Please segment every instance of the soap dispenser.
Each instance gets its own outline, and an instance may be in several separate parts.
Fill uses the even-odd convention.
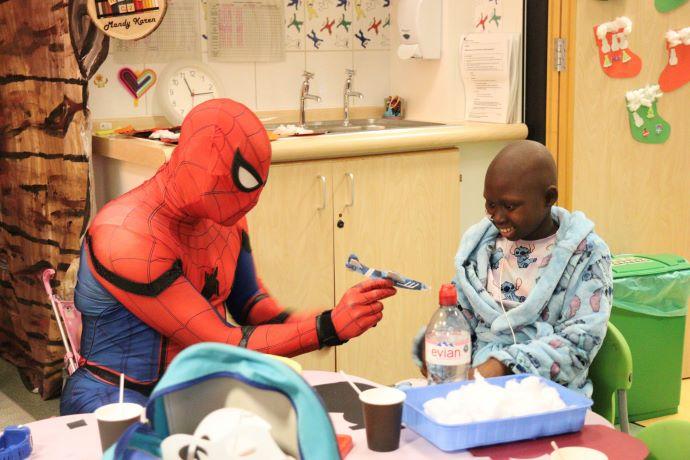
[[[400,42],[397,55],[401,59],[408,59],[412,58],[423,59],[439,59],[441,54],[442,0],[399,0],[398,23]]]

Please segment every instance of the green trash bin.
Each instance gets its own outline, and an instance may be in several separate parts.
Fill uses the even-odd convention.
[[[680,396],[683,346],[688,295],[690,291],[690,265],[684,258],[674,255],[636,255],[626,254],[614,257],[612,262],[613,280],[613,305],[610,320],[621,332],[628,342],[633,357],[633,381],[628,396],[629,421],[637,421],[677,413]]]

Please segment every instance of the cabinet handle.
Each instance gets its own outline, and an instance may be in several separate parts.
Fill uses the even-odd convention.
[[[326,177],[322,175],[317,175],[317,180],[318,178],[321,182],[322,190],[322,205],[318,207],[317,206],[317,210],[323,210],[326,208],[327,202],[327,194]]]
[[[349,179],[350,183],[350,201],[349,203],[344,206],[346,207],[350,207],[354,206],[355,202],[355,179],[354,174],[350,172],[345,174]]]

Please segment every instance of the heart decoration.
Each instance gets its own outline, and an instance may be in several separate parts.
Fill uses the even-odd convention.
[[[156,83],[157,79],[156,73],[151,69],[145,69],[138,73],[127,67],[123,67],[118,73],[118,76],[121,83],[134,99],[135,103],[135,106],[138,105],[138,99],[140,98]]]

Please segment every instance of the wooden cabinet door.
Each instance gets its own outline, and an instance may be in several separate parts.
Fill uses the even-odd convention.
[[[389,155],[338,161],[333,166],[334,190],[334,222],[342,219],[344,226],[334,228],[335,290],[336,302],[347,288],[363,280],[361,275],[345,269],[344,265],[350,253],[356,253],[365,265],[393,270],[431,285],[431,289],[423,292],[399,290],[397,295],[384,301],[384,317],[377,326],[336,349],[337,369],[388,385],[405,378],[421,376],[411,359],[412,340],[419,328],[427,324],[438,305],[438,292],[440,285],[451,281],[454,274],[454,256],[459,243],[460,192],[459,173],[459,153],[455,148],[428,152]]]
[[[271,294],[284,306],[291,309],[324,309],[332,307],[334,295],[333,264],[333,221],[331,169],[333,165],[328,161],[311,162],[271,165],[267,184],[256,207],[248,215],[251,243],[258,274]],[[335,370],[335,355],[332,349],[324,349],[295,358],[303,365],[304,369]]]

